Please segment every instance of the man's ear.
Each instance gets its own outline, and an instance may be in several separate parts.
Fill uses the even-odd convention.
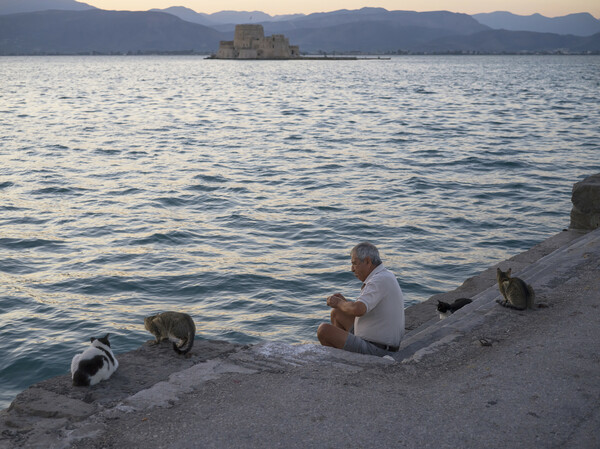
[[[370,257],[365,257],[364,262],[364,263],[368,265],[372,265],[372,262]]]

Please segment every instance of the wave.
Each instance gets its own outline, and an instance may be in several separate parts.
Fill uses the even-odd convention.
[[[32,239],[4,238],[0,238],[0,248],[4,248],[9,250],[36,249],[38,248],[43,249],[55,249],[64,245],[65,241],[50,240],[34,238]]]
[[[19,114],[3,114],[0,193],[0,276],[6,288],[0,295],[1,332],[12,332],[0,351],[7,356],[12,380],[19,377],[18,353],[24,352],[41,366],[40,376],[50,375],[57,366],[64,372],[68,351],[88,337],[111,328],[119,351],[132,350],[148,338],[142,324],[143,315],[167,308],[192,312],[202,338],[223,338],[242,343],[266,338],[288,342],[315,341],[316,326],[329,315],[323,299],[336,290],[354,298],[361,286],[350,271],[348,251],[362,239],[378,244],[385,264],[396,273],[408,305],[453,287],[485,268],[523,250],[567,226],[572,184],[599,167],[598,154],[600,111],[595,102],[597,86],[588,80],[597,67],[596,59],[553,58],[534,85],[530,82],[531,57],[441,57],[393,58],[382,73],[373,65],[362,65],[350,73],[344,65],[333,65],[324,72],[309,65],[288,70],[280,65],[251,64],[225,78],[213,66],[191,58],[72,58],[67,72],[62,58],[17,58],[4,68],[7,80],[23,80],[19,88],[5,91],[4,103],[19,105]],[[47,92],[70,98],[68,108],[53,108]],[[45,336],[36,349],[27,345],[32,333]],[[269,86],[268,95],[256,95],[256,85]],[[205,74],[189,83],[189,74],[199,69]],[[0,383],[5,392],[16,385],[6,383],[3,370]],[[46,353],[57,353],[57,360],[43,360]],[[140,74],[146,91],[138,97]],[[90,66],[98,76],[84,77]],[[549,78],[558,89],[547,89]],[[293,93],[285,81],[294,80]]]

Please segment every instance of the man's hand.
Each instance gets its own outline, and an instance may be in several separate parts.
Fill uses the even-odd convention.
[[[327,305],[333,308],[337,308],[340,303],[343,302],[347,302],[346,298],[340,293],[335,293],[337,294],[332,295],[327,298]]]
[[[360,316],[364,315],[367,311],[366,305],[360,301],[348,301],[344,296],[339,293],[335,294],[327,298],[327,305],[332,308],[337,309],[349,315],[354,316]]]

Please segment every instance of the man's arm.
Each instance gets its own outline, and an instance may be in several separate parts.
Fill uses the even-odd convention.
[[[364,315],[367,311],[367,307],[363,302],[359,301],[347,301],[342,295],[338,293],[331,296],[327,298],[327,304],[331,307],[339,310],[349,315],[358,317]]]

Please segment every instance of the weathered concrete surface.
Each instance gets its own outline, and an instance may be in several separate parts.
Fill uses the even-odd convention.
[[[496,270],[499,266],[503,271],[510,267],[515,275],[521,272],[529,266],[560,248],[568,245],[588,232],[587,230],[564,230],[524,252],[512,257],[489,268],[475,276],[465,280],[463,284],[453,291],[437,294],[422,303],[412,306],[406,310],[406,330],[413,330],[432,319],[437,320],[437,301],[451,302],[462,297],[472,298],[479,293],[497,285]]]
[[[168,380],[173,373],[183,372],[197,364],[210,360],[218,359],[239,350],[242,346],[220,341],[207,341],[197,340],[189,357],[178,356],[173,350],[171,344],[166,342],[158,346],[145,344],[136,350],[117,356],[119,360],[119,368],[108,381],[104,381],[90,388],[72,386],[70,375],[67,374],[40,382],[19,394],[8,409],[0,412],[0,447],[52,447],[45,442],[47,433],[83,420],[103,410],[122,406],[123,401],[135,396],[139,391],[148,391],[156,385]]]
[[[404,339],[403,350],[410,346],[410,339],[422,342],[398,361],[359,355],[313,345],[293,346],[275,343],[244,347],[218,342],[196,341],[191,358],[178,357],[169,346],[147,347],[120,356],[120,368],[110,380],[89,388],[73,388],[67,375],[45,381],[23,392],[0,417],[0,448],[170,448],[297,447],[518,448],[599,448],[600,439],[600,229],[587,233],[563,232],[527,252],[500,264],[504,268],[510,266],[532,284],[545,308],[522,312],[500,307],[494,301],[493,268],[466,282],[458,291],[447,293],[448,297],[472,296],[477,300],[440,324],[430,315],[418,311],[421,323]]]

